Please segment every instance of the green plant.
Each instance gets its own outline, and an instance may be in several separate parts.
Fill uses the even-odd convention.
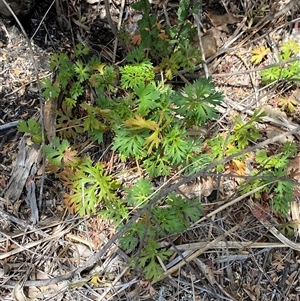
[[[290,203],[295,200],[295,192],[296,184],[287,177],[287,169],[290,157],[295,155],[297,150],[296,144],[291,142],[285,142],[281,148],[277,149],[274,154],[267,153],[267,150],[260,150],[256,153],[255,162],[257,166],[251,173],[253,175],[259,174],[261,178],[245,182],[241,189],[242,193],[245,193],[264,184],[269,184],[264,187],[262,191],[255,193],[254,197],[259,200],[263,191],[270,196],[270,204],[272,209],[282,215],[286,215],[290,208]]]
[[[153,59],[147,58],[142,44],[127,55],[125,65],[120,67],[118,71],[93,57],[85,62],[85,57],[89,50],[78,44],[72,59],[63,54],[54,54],[50,62],[51,70],[56,70],[57,77],[53,82],[46,78],[42,82],[43,96],[48,99],[54,97],[62,98],[62,102],[57,114],[57,136],[50,145],[46,145],[44,150],[49,162],[48,171],[54,173],[57,178],[63,182],[67,190],[64,196],[64,202],[70,212],[82,215],[99,214],[103,217],[114,221],[118,229],[124,226],[134,212],[147,204],[149,199],[155,192],[152,181],[153,178],[166,175],[194,162],[209,161],[209,156],[202,153],[200,140],[196,137],[191,137],[186,133],[190,127],[199,127],[208,120],[217,117],[216,105],[222,101],[223,95],[216,91],[211,79],[201,79],[188,86],[183,87],[183,91],[175,91],[162,80],[155,80],[155,67]],[[148,217],[146,214],[131,227],[120,241],[122,247],[126,250],[137,248],[141,243],[147,247],[141,247],[138,265],[144,269],[147,278],[158,278],[161,274],[161,269],[157,261],[157,256],[163,259],[170,255],[170,251],[161,249],[156,241],[167,233],[179,233],[188,228],[190,222],[195,221],[201,216],[202,211],[198,200],[186,200],[176,195],[171,195],[159,201],[155,208],[151,208]],[[122,187],[115,175],[108,175],[102,162],[93,163],[90,157],[80,157],[70,142],[80,135],[87,135],[100,144],[103,140],[103,135],[108,131],[115,133],[111,149],[116,151],[123,161],[135,160],[148,174],[148,179],[140,179],[130,187]],[[187,61],[185,56],[180,57],[186,61],[181,63],[178,49],[176,60],[178,66],[192,67],[193,63]],[[93,88],[98,96],[94,101],[90,100],[85,92],[88,87]],[[119,199],[121,189],[123,197]],[[121,78],[116,78],[118,72]],[[156,232],[158,225],[160,230]]]
[[[209,119],[213,119],[217,116],[215,106],[221,102],[222,96],[219,92],[215,91],[214,87],[210,79],[201,79],[194,82],[192,86],[185,86],[181,92],[172,91],[169,86],[159,85],[152,81],[147,84],[144,80],[132,87],[135,93],[134,102],[136,109],[136,113],[126,120],[116,125],[115,130],[116,135],[114,141],[113,150],[118,150],[123,160],[124,161],[131,157],[137,158],[142,161],[142,165],[146,170],[151,178],[163,175],[169,175],[173,167],[181,168],[191,163],[197,154],[201,153],[201,143],[198,138],[192,138],[187,135],[187,129],[190,127],[199,127]]]
[[[156,76],[156,72],[164,71],[167,78],[171,78],[180,69],[193,70],[199,50],[190,48],[191,42],[190,32],[194,30],[192,25],[185,20],[188,15],[189,1],[181,0],[178,12],[178,25],[166,29],[165,33],[168,37],[161,35],[162,29],[156,24],[156,16],[150,13],[150,4],[147,0],[136,3],[136,7],[144,11],[144,18],[139,22],[142,43],[126,56],[125,64],[118,67],[109,66],[97,58],[87,56],[89,50],[80,44],[76,46],[72,58],[64,54],[54,54],[50,61],[50,69],[57,72],[54,81],[46,78],[42,82],[43,95],[47,100],[55,97],[61,100],[57,114],[57,137],[44,150],[48,160],[47,171],[55,175],[65,186],[64,202],[70,212],[82,215],[98,214],[114,222],[118,230],[122,228],[134,213],[149,203],[149,199],[156,194],[154,180],[184,170],[187,174],[191,174],[202,168],[206,164],[238,152],[259,139],[260,134],[256,125],[264,114],[257,110],[250,119],[245,121],[237,117],[232,131],[226,135],[220,134],[205,141],[201,137],[189,135],[189,129],[197,129],[206,123],[219,117],[216,107],[223,101],[223,95],[216,90],[211,78],[199,79],[188,85],[175,89],[162,78]],[[137,265],[143,268],[147,279],[158,279],[162,272],[156,258],[166,259],[170,255],[170,251],[159,247],[157,240],[167,235],[185,231],[191,222],[198,220],[203,211],[198,199],[189,200],[176,194],[171,194],[157,202],[155,206],[148,208],[120,240],[121,246],[127,251],[137,252]],[[88,156],[80,156],[75,148],[77,139],[85,137],[102,144],[106,133],[113,133],[110,150],[114,150],[121,160],[140,170],[144,177],[132,183],[120,184],[118,174],[109,173],[104,162],[94,160]],[[273,158],[262,153],[257,153],[256,164],[267,174],[279,175],[286,167],[286,161],[293,147],[286,145],[282,150],[286,156],[282,164],[278,161],[279,153]],[[284,204],[280,203],[283,196],[290,197],[292,187],[285,183],[276,186],[273,180],[271,189],[276,195],[274,206],[285,209]],[[244,189],[248,190],[258,184],[249,182]],[[236,159],[236,164],[241,163],[246,157],[242,156]],[[223,171],[227,166],[219,165],[216,170]],[[27,125],[26,129],[32,130],[36,125]]]
[[[246,121],[243,121],[242,117],[239,115],[234,119],[235,124],[234,125],[231,133],[226,135],[222,134],[218,134],[207,142],[211,150],[211,154],[216,160],[220,160],[225,157],[236,153],[246,148],[252,142],[256,142],[260,137],[260,133],[257,127],[257,123],[265,116],[264,110],[256,109],[252,117]],[[225,170],[225,165],[219,165],[216,169],[220,172]],[[243,159],[245,161],[245,155]]]
[[[254,167],[249,176],[260,176],[253,180],[245,181],[241,184],[240,191],[244,194],[249,192],[265,184],[269,184],[263,189],[255,193],[254,197],[259,200],[264,192],[271,196],[270,201],[271,208],[280,214],[284,215],[289,211],[291,201],[295,200],[295,192],[296,184],[289,179],[287,175],[287,169],[290,157],[294,157],[297,152],[296,144],[292,142],[285,142],[281,148],[277,148],[275,153],[268,153],[267,150],[257,150],[254,160],[251,156],[248,160],[247,154],[236,158],[227,166],[221,165],[217,166],[217,171],[221,172],[227,169],[231,172],[238,174],[244,175],[246,167],[245,161],[251,160]],[[251,142],[256,142],[261,136],[257,128],[256,123],[260,121],[265,114],[262,110],[256,110],[251,118],[243,122],[240,116],[237,117],[231,134],[226,135],[218,134],[207,142],[210,149],[210,153],[217,161],[224,157],[235,154],[240,151],[245,149]]]
[[[201,62],[201,53],[199,49],[191,45],[192,37],[196,33],[196,29],[188,20],[192,15],[193,13],[197,13],[197,6],[191,7],[191,2],[188,0],[182,0],[179,2],[179,6],[177,14],[177,20],[178,24],[171,26],[167,26],[163,30],[157,19],[157,15],[151,14],[150,4],[148,0],[140,0],[132,5],[133,8],[137,10],[143,11],[143,17],[138,22],[141,39],[140,48],[147,50],[149,58],[156,66],[157,71],[163,70],[167,79],[172,79],[173,75],[177,73],[181,69],[187,72],[194,72],[195,64]]]
[[[41,124],[37,121],[34,119],[29,119],[26,121],[20,121],[18,124],[17,128],[19,132],[29,133],[32,137],[32,141],[35,143],[41,143],[42,141],[42,131]]]
[[[294,40],[289,40],[282,43],[280,48],[281,52],[278,58],[280,64],[277,66],[265,69],[260,72],[261,77],[264,84],[275,82],[281,80],[286,80],[289,82],[298,82],[300,78],[299,76],[300,70],[300,60],[291,60],[296,59],[300,51],[300,47],[299,43]]]
[[[165,260],[166,256],[172,255],[170,251],[159,247],[159,245],[155,239],[164,237],[167,234],[173,234],[185,231],[188,227],[190,222],[194,222],[199,219],[202,213],[202,207],[197,199],[188,200],[174,194],[170,194],[166,199],[160,201],[155,207],[151,208],[150,212],[146,212],[141,218],[138,223],[131,228],[120,241],[121,245],[127,250],[135,249],[140,244],[145,246],[141,251],[137,260],[139,266],[144,268],[148,279],[153,279],[157,280],[161,275],[161,269],[157,262],[156,257],[160,257],[161,260]],[[136,208],[139,204],[146,205],[148,197],[153,190],[153,188],[149,182],[145,180],[140,180],[133,187],[128,196],[127,200],[131,200]]]

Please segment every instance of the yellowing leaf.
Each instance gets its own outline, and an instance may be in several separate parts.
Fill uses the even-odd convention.
[[[227,174],[236,175],[245,175],[246,173],[246,164],[242,161],[234,159],[229,163],[226,165],[226,169],[225,173]],[[233,177],[236,182],[239,183],[241,179],[238,177]]]
[[[101,281],[98,274],[94,274],[96,275],[91,276],[89,283],[90,281],[90,283],[95,285],[97,288],[101,282]]]
[[[173,76],[171,68],[168,68],[167,70],[166,68],[165,75],[168,80],[172,80]]]
[[[99,71],[99,72],[102,76],[104,72],[103,70],[106,65],[105,63],[100,63],[102,64],[98,64],[93,68],[98,71]]]
[[[152,150],[154,145],[155,145],[157,149],[159,145],[159,144],[161,141],[162,140],[158,137],[159,135],[159,131],[157,130],[155,130],[145,141],[146,144],[150,144],[148,151],[148,154],[151,154]]]
[[[143,117],[139,116],[134,117],[136,118],[131,118],[125,121],[124,124],[125,125],[128,127],[129,127],[134,130],[147,128],[154,131],[159,128],[159,126],[156,122],[149,120],[145,120]]]
[[[289,98],[280,98],[278,104],[284,111],[286,111],[290,113],[294,112],[298,104],[298,103],[295,99]]]
[[[246,173],[246,166],[245,162],[239,160],[233,159],[232,162],[234,163],[235,167],[235,173],[239,175],[245,175]]]
[[[252,51],[252,56],[250,60],[251,62],[255,64],[259,64],[263,59],[270,51],[270,49],[265,47],[266,46],[261,46],[257,48],[254,48]]]

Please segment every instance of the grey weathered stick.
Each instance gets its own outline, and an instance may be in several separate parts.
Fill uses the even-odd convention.
[[[12,121],[14,122],[5,123],[7,124],[0,125],[0,133],[5,132],[11,129],[16,127],[17,126],[19,121]]]

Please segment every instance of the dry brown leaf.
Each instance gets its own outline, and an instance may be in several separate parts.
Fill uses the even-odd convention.
[[[197,182],[195,182],[183,185],[179,187],[180,192],[185,194],[186,196],[191,197],[197,197],[202,196],[206,197],[210,196],[214,189],[215,191],[215,185],[212,177],[207,177],[202,179],[201,178],[201,183]]]
[[[75,214],[76,210],[76,204],[71,202],[72,198],[70,197],[72,196],[66,193],[63,196],[63,200],[66,207],[71,214]]]
[[[219,15],[208,12],[207,15],[209,18],[211,22],[215,27],[222,26],[226,26],[229,24],[234,24],[239,22],[241,21],[232,14],[231,13],[227,13],[223,15]]]
[[[199,184],[201,191],[201,195],[206,197],[210,196],[213,191],[214,189],[215,191],[215,184],[212,177],[206,177],[204,180],[204,177],[201,181],[201,184]]]
[[[294,98],[300,102],[300,88],[297,87],[293,92],[292,90],[292,94]]]
[[[36,287],[30,286],[32,287],[28,287],[28,294],[27,292],[28,297],[27,300],[43,300],[47,299],[50,300],[50,297],[53,301],[55,295],[55,300],[60,301],[58,300],[63,300],[63,292],[67,290],[68,289],[68,285],[67,281],[63,281],[57,284],[51,284],[46,286]],[[48,280],[51,278],[47,275],[48,274],[41,271],[37,270],[36,277],[36,279],[41,280]]]
[[[220,36],[221,35],[220,31],[215,28],[210,28],[201,38],[202,44],[204,55],[204,56],[206,59],[211,56],[215,54],[220,46],[222,45],[222,42]],[[196,39],[194,43],[193,41],[193,46],[196,47],[198,46],[199,48],[199,41],[196,36]]]
[[[140,45],[142,40],[141,36],[140,34],[136,34],[132,36],[131,39],[131,44],[134,45]]]
[[[169,41],[169,36],[164,32],[166,31],[161,31],[158,36],[160,39]]]
[[[252,215],[258,219],[260,221],[267,221],[269,218],[271,212],[270,207],[262,207],[259,203],[255,202],[253,207],[252,212],[251,210]]]
[[[243,288],[246,293],[247,294],[251,301],[257,301],[257,299],[253,293],[252,292],[252,291],[245,287]]]
[[[298,276],[297,278],[298,271],[294,271],[288,278],[286,281],[286,284],[290,286],[293,285],[294,285],[299,281],[297,280]]]
[[[75,150],[70,149],[72,148],[68,148],[65,152],[63,158],[63,163],[66,165],[71,165],[73,163],[77,163],[79,161],[79,157],[77,156],[78,152]]]
[[[92,254],[92,250],[88,247],[87,246],[80,243],[74,243],[72,244],[73,254],[74,262],[78,262],[78,264],[87,260]]]
[[[215,38],[209,35],[202,37],[202,43],[204,55],[205,59],[206,59],[213,55],[217,52],[217,44]]]

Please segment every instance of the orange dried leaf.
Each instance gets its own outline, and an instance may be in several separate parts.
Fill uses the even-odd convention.
[[[46,173],[55,174],[59,169],[60,168],[56,165],[52,164],[47,164],[46,169]]]
[[[131,44],[134,45],[140,45],[142,41],[141,35],[140,34],[136,34],[132,36],[131,39]]]
[[[163,40],[167,40],[168,41],[169,40],[169,36],[163,31],[161,31],[158,36],[159,38]]]
[[[246,173],[246,166],[245,162],[238,160],[234,160],[236,159],[232,160],[232,162],[233,162],[235,166],[235,170],[236,174],[241,175],[245,175]]]
[[[231,162],[226,165],[226,169],[225,173],[227,174],[238,175],[245,175],[246,173],[246,166],[245,162],[244,162],[237,160],[232,160]],[[240,178],[236,177],[234,177],[234,180],[239,183],[240,182]]]
[[[72,163],[76,163],[80,160],[79,159],[77,156],[77,151],[73,150],[70,149],[72,148],[68,148],[65,152],[63,158],[63,163],[66,165],[70,165]]]
[[[71,196],[69,194],[65,193],[63,197],[63,200],[66,207],[71,214],[75,214],[76,210],[76,205],[75,203],[71,201]]]
[[[74,170],[72,168],[68,167],[69,168],[66,168],[55,176],[60,179],[63,182],[64,186],[70,189],[72,189],[73,186],[73,182],[70,180],[70,176],[73,175],[74,175]]]

